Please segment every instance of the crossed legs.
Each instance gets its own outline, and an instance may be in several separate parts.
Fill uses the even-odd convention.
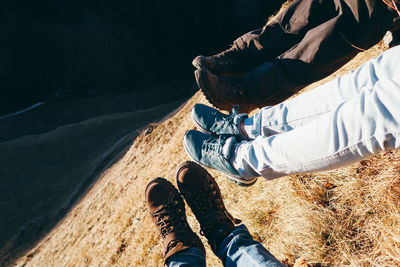
[[[385,52],[377,58],[366,63],[356,70],[292,99],[272,107],[266,107],[252,117],[244,120],[245,131],[250,140],[237,145],[231,159],[234,166],[243,177],[252,177],[261,176],[270,179],[292,174],[331,169],[351,163],[386,149],[394,149],[399,147],[400,121],[400,72],[397,65],[400,60],[400,47],[395,47]]]

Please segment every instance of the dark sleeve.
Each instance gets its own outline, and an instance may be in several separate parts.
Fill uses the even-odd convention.
[[[324,23],[317,26],[309,30],[301,41],[290,49],[282,54],[277,58],[282,69],[290,78],[295,83],[301,85],[306,85],[329,75],[338,69],[354,57],[357,53],[370,48],[381,40],[393,22],[393,13],[389,11],[386,5],[380,1],[375,1],[335,0],[337,15]],[[301,68],[296,67],[301,64]]]
[[[369,48],[381,40],[393,21],[393,13],[380,1],[333,0],[329,1],[303,0],[298,2],[296,8],[285,10],[281,16],[277,18],[280,26],[288,34],[294,34],[301,36],[301,40],[275,58],[258,66],[248,73],[246,79],[253,84],[252,89],[248,94],[250,102],[260,107],[279,103],[302,88],[331,74],[345,64],[361,51]],[[329,12],[320,11],[315,19],[313,15],[324,2],[326,8],[330,8]]]
[[[274,60],[275,58],[299,43],[304,37],[308,31],[328,21],[336,16],[337,12],[333,0],[296,0],[283,10],[273,19],[268,22],[262,29],[258,29],[245,34],[235,40],[233,46],[242,52],[246,67],[250,66],[255,67],[267,61]]]

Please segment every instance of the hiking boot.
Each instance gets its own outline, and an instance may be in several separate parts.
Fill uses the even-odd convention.
[[[199,69],[204,68],[208,69],[210,71],[215,74],[227,76],[233,76],[240,75],[246,72],[245,68],[241,60],[240,54],[240,50],[233,46],[228,49],[217,54],[212,56],[203,56],[201,55],[196,57],[192,62],[193,66]]]
[[[197,247],[205,253],[204,246],[198,236],[191,229],[187,221],[184,202],[180,194],[174,186],[167,180],[159,177],[151,181],[147,186],[145,192],[145,196],[148,208],[153,221],[161,234],[163,239],[164,249],[163,253],[164,263],[168,257],[182,250],[193,247]]]
[[[249,94],[247,88],[250,86],[246,86],[244,81],[242,77],[225,77],[216,75],[205,69],[199,69],[195,71],[195,75],[196,81],[199,87],[202,91],[206,98],[211,104],[220,109],[229,111],[235,105],[240,105],[240,112],[248,113],[250,111],[255,108],[247,102],[247,97]]]
[[[207,167],[215,169],[220,171],[227,175],[228,179],[241,186],[250,186],[256,182],[257,178],[248,178],[242,177],[229,161],[230,156],[233,151],[233,146],[237,144],[234,137],[224,138],[222,135],[218,138],[212,136],[195,130],[190,130],[185,133],[183,144],[187,153],[191,159]]]
[[[213,108],[202,104],[196,104],[192,109],[191,116],[195,124],[200,131],[204,133],[211,134],[218,136],[222,135],[227,137],[231,136],[235,137],[238,142],[244,139],[248,139],[247,135],[241,133],[240,124],[244,119],[248,118],[248,115],[244,113],[238,115],[238,105],[233,106],[231,115],[224,114]]]
[[[200,233],[206,237],[213,251],[217,254],[218,246],[234,229],[236,224],[240,223],[241,221],[233,217],[225,208],[220,190],[217,183],[207,171],[199,165],[193,162],[187,161],[180,165],[178,168],[176,179],[179,190],[185,199],[202,228]]]

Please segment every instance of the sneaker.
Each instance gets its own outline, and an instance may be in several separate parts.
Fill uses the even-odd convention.
[[[193,66],[199,69],[204,68],[208,69],[210,71],[215,74],[227,76],[234,76],[242,74],[246,72],[245,68],[241,61],[240,55],[240,51],[234,45],[228,49],[222,52],[212,56],[203,56],[201,55],[196,57],[192,62]]]
[[[216,253],[218,250],[218,246],[234,229],[236,224],[240,223],[241,221],[233,217],[226,209],[224,205],[222,196],[218,185],[211,175],[203,168],[194,162],[187,161],[182,164],[178,167],[176,179],[179,190],[185,199],[202,228],[200,233],[206,237],[212,249]]]
[[[238,105],[233,106],[231,115],[224,114],[213,108],[202,104],[196,104],[192,109],[191,116],[195,124],[200,131],[204,133],[211,134],[218,136],[222,135],[227,136],[234,136],[238,142],[246,138],[243,134],[242,135],[238,124],[249,116],[246,113],[238,114]]]
[[[191,229],[187,221],[184,202],[180,194],[174,186],[170,182],[163,178],[156,178],[147,185],[145,192],[145,196],[148,208],[153,221],[158,229],[163,238],[164,248],[163,255],[165,260],[172,255],[182,250],[193,247],[197,247],[205,253],[204,246],[198,236]]]
[[[224,110],[230,111],[233,105],[240,105],[240,112],[248,113],[250,111],[254,108],[247,99],[249,95],[249,90],[250,86],[247,86],[242,77],[225,77],[216,75],[212,73],[206,69],[197,69],[195,73],[196,82],[208,101],[213,105],[218,108]]]
[[[248,186],[252,185],[256,182],[257,178],[248,178],[242,177],[229,161],[232,151],[233,146],[236,144],[235,137],[224,138],[223,136],[216,138],[210,135],[194,130],[190,130],[185,133],[183,144],[187,153],[191,159],[207,167],[221,171],[233,182],[241,186]]]

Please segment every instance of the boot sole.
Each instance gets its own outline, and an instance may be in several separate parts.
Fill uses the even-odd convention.
[[[216,95],[208,90],[204,89],[204,87],[199,77],[200,73],[199,75],[199,68],[196,72],[195,70],[195,76],[196,82],[199,88],[200,89],[207,100],[212,106],[218,109],[221,109],[229,111],[231,108],[233,104],[229,104],[219,99],[218,98]]]

